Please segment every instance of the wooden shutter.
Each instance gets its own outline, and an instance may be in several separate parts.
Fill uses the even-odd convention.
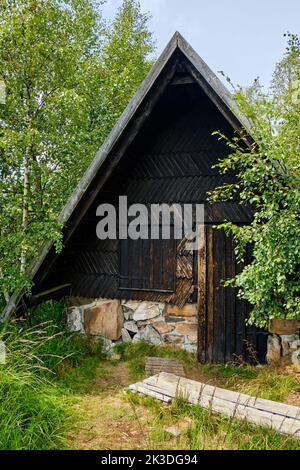
[[[136,290],[166,292],[175,292],[175,273],[176,253],[174,240],[131,240],[120,240],[120,272],[119,289],[124,290]]]

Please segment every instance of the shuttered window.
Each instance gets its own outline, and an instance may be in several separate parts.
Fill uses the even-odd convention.
[[[164,292],[175,292],[175,271],[176,257],[175,240],[131,240],[127,240],[120,240],[120,270],[119,289],[128,290],[136,290]]]

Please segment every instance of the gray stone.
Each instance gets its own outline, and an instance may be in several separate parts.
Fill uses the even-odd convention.
[[[185,319],[185,317],[181,317],[165,315],[164,318],[165,321],[170,324],[174,324],[179,322],[183,322]]]
[[[158,321],[160,322],[154,322],[153,324],[153,328],[160,334],[164,334],[172,332],[175,328],[175,326],[171,325],[166,322],[162,321]]]
[[[197,304],[187,304],[183,306],[185,307],[180,308],[176,306],[172,305],[168,305],[166,311],[167,315],[170,316],[191,317],[196,317],[198,308]]]
[[[160,310],[161,314],[162,314],[164,313],[166,304],[163,302],[158,302],[156,303],[158,307]]]
[[[164,342],[167,343],[177,345],[183,345],[184,341],[184,337],[181,335],[171,334],[168,334],[164,335]]]
[[[133,317],[134,311],[123,307],[123,311],[124,317],[126,321],[131,321]]]
[[[286,356],[290,354],[291,352],[291,344],[295,341],[299,339],[299,337],[300,336],[292,334],[294,335],[280,335],[282,347],[282,352],[283,356]]]
[[[83,308],[79,306],[77,307],[72,307],[68,309],[67,314],[67,326],[68,328],[71,332],[84,333],[83,318]]]
[[[291,335],[280,335],[281,340],[284,341],[291,343],[292,342],[300,339],[299,336],[300,335],[293,334]]]
[[[132,339],[132,342],[135,343],[136,343],[142,340],[141,335],[139,331],[137,334],[136,333]]]
[[[294,319],[271,319],[269,323],[269,329],[270,333],[276,334],[279,335],[290,335],[295,334],[299,335],[300,329],[300,320]]]
[[[267,357],[266,357],[268,364],[276,364],[280,361],[281,357],[281,341],[280,339],[277,335],[273,334],[268,336],[267,347]]]
[[[124,324],[124,328],[129,331],[133,333],[137,333],[138,332],[138,328],[136,323],[133,321],[126,321]]]
[[[196,343],[197,342],[198,330],[198,325],[193,323],[189,323],[183,322],[185,323],[177,323],[176,326],[176,333],[186,336],[188,336],[188,341],[192,343]]]
[[[293,337],[293,335],[284,335],[280,336],[280,337],[282,349],[282,356],[286,356],[290,354],[291,352],[290,347],[291,337]]]
[[[154,323],[164,321],[165,319],[163,315],[160,315],[151,319],[138,321],[137,320],[137,324],[138,328],[146,326],[149,324],[153,325]]]
[[[186,417],[180,422],[176,424],[165,429],[165,432],[172,434],[175,437],[179,437],[181,433],[187,431],[192,425],[192,419],[188,417]]]
[[[128,329],[123,328],[121,332],[122,336],[122,341],[127,343],[132,341],[132,339],[128,331],[126,330]]]
[[[197,353],[197,344],[185,343],[184,345],[184,349],[188,352],[195,354]]]
[[[161,345],[162,343],[163,342],[161,337],[158,332],[156,332],[152,326],[149,325],[148,324],[142,332],[140,332],[141,339],[142,339],[152,344],[157,345]]]
[[[103,346],[103,352],[108,353],[110,352],[114,345],[113,341],[105,337],[101,336],[100,336],[96,338],[98,339],[102,342]]]
[[[293,351],[295,351],[299,349],[300,349],[300,339],[298,339],[294,341],[290,344],[290,349]]]
[[[300,349],[297,350],[293,352],[291,357],[292,361],[293,364],[296,365],[300,365]]]
[[[158,303],[143,302],[143,303],[139,305],[139,306],[134,313],[133,318],[134,321],[148,320],[156,317],[160,315],[161,314],[161,310]]]
[[[142,302],[136,301],[122,301],[122,305],[125,310],[129,310],[133,312],[136,310],[141,303]]]

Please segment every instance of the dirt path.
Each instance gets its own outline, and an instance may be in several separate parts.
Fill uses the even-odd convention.
[[[289,404],[296,406],[300,406],[300,390],[293,390],[289,395],[286,401]],[[285,373],[289,374],[296,378],[298,381],[300,386],[300,367],[298,366],[293,365],[291,366],[286,367]]]
[[[89,450],[132,450],[159,449],[165,449],[177,448],[178,443],[175,438],[167,442],[153,437],[157,433],[161,433],[163,429],[159,414],[150,403],[144,406],[124,391],[133,381],[127,362],[111,363],[107,361],[99,363],[99,372],[89,384],[87,393],[74,395],[71,407],[74,412],[75,422],[74,429],[69,438],[69,446],[74,449]],[[225,378],[204,375],[200,368],[190,368],[187,373],[187,377],[199,381],[226,388]],[[300,392],[297,386],[286,398],[287,403],[300,406]],[[283,375],[288,375],[294,378],[300,379],[300,373],[299,368],[288,367],[281,371]],[[170,422],[172,425],[174,419],[170,416]],[[248,382],[255,382],[256,378]]]
[[[91,381],[89,393],[75,397],[76,403],[71,407],[75,413],[76,426],[69,438],[69,443],[72,448],[83,450],[125,450],[154,449],[155,445],[151,438],[151,431],[160,427],[159,423],[154,422],[153,412],[148,407],[134,404],[124,390],[133,380],[127,363],[122,361],[117,364],[106,362],[99,365],[99,375]],[[217,385],[217,380],[200,375],[199,369],[190,366],[187,370],[187,377],[193,379]],[[102,372],[105,367],[105,373]]]
[[[121,449],[119,450],[131,449],[135,450],[149,448],[150,444],[149,437],[149,433],[151,429],[151,415],[145,407],[138,406],[133,404],[124,392],[124,388],[132,382],[127,364],[123,362],[115,366],[109,365],[105,376],[94,379],[91,384],[91,393],[76,398],[78,402],[73,407],[79,422],[74,431],[69,438],[71,447],[83,450],[106,450]]]

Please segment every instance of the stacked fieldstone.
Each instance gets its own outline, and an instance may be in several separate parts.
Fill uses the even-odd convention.
[[[300,365],[300,320],[291,319],[281,320],[270,320],[269,329],[270,334],[268,340],[267,362],[270,364],[275,364],[280,362],[281,358],[290,358],[291,362],[296,365]]]
[[[86,334],[93,337],[103,337],[109,349],[116,341],[131,342],[143,340],[156,345],[171,344],[195,353],[197,349],[197,306],[193,304],[187,304],[182,308],[158,302],[145,302],[110,300],[96,300],[90,303],[84,304],[79,299],[75,299],[74,305],[68,309],[67,316],[68,327],[71,331]]]

